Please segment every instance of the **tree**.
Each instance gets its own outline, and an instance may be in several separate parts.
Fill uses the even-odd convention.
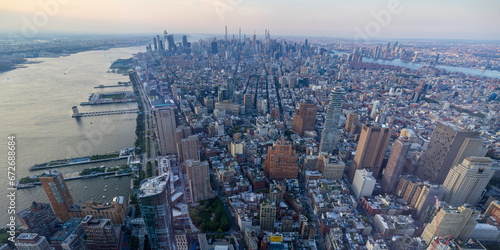
[[[224,217],[223,215],[220,221],[220,228],[222,231],[226,231],[229,230],[230,226],[229,218],[228,218],[227,214],[224,214]]]

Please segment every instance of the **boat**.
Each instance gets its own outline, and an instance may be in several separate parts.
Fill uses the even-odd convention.
[[[108,190],[106,188],[102,191],[106,192]]]
[[[36,186],[32,184],[20,184],[22,185],[18,185],[17,184],[16,189],[22,189],[34,187]]]
[[[108,176],[104,176],[105,179],[108,179],[110,177]]]
[[[87,189],[89,187],[86,186],[83,188]]]
[[[117,188],[114,190],[118,191],[120,189]]]

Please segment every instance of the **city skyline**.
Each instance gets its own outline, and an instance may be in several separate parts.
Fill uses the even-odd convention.
[[[315,0],[307,3],[275,1],[271,3],[260,1],[233,1],[215,0],[161,1],[153,0],[146,2],[127,1],[118,3],[112,0],[105,3],[94,1],[79,2],[71,1],[50,1],[46,2],[30,0],[21,3],[4,3],[0,11],[2,12],[0,32],[12,32],[16,34],[42,34],[54,32],[120,34],[141,33],[157,33],[166,28],[169,33],[206,34],[224,34],[224,26],[228,26],[228,34],[237,36],[240,27],[243,34],[249,35],[255,33],[262,35],[266,29],[271,31],[271,36],[300,36],[357,39],[361,36],[362,40],[403,39],[439,39],[500,40],[500,33],[495,31],[495,23],[500,22],[500,17],[494,12],[500,8],[500,2],[484,0],[478,2],[454,1],[447,0],[429,5],[430,1],[419,2],[392,0],[383,1],[329,2]]]
[[[415,35],[425,36],[400,20],[411,19],[425,31],[438,11],[447,25],[463,25],[448,14],[468,6],[461,0],[445,8],[442,0],[413,20],[410,14],[421,11],[417,6],[431,6],[406,0],[372,0],[370,4],[327,2],[274,1],[264,5],[261,0],[146,1],[138,7],[133,0],[98,4],[91,0],[85,3],[62,0],[25,1],[41,8],[6,6],[5,10],[19,9],[36,23],[0,37],[0,93],[6,120],[2,132],[6,135],[7,175],[3,220],[9,238],[0,241],[0,250],[4,243],[26,249],[170,249],[174,250],[201,249],[359,249],[454,248],[458,245],[474,249],[500,249],[500,176],[500,56],[500,41],[482,42],[395,39],[383,42],[386,32],[402,33],[402,25]],[[351,39],[281,36],[277,24],[296,28],[295,33],[353,29]],[[76,5],[81,10],[70,18],[82,17],[80,23],[66,22],[77,34],[48,35],[47,30],[56,30]],[[114,24],[127,26],[123,30],[134,33],[139,25],[144,25],[143,36],[120,34],[84,35],[94,24],[101,23],[92,32],[123,31]],[[216,24],[199,11],[225,2],[225,13],[214,11],[224,24]],[[468,22],[479,9],[493,6],[474,4],[462,22]],[[205,22],[195,27],[206,34],[188,36],[191,24]],[[251,33],[239,20],[246,20],[249,26],[266,27]],[[329,19],[344,18],[343,25],[325,25]],[[221,35],[208,35],[215,26]],[[146,22],[139,17],[149,8]],[[486,14],[475,24],[490,20]],[[440,28],[445,36],[454,30]],[[474,38],[464,25],[464,35]],[[315,16],[326,17],[314,24]],[[237,14],[251,10],[255,15]],[[366,17],[356,14],[374,12]]]

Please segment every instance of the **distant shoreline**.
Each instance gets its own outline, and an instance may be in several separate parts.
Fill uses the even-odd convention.
[[[51,54],[35,57],[23,58],[22,62],[16,62],[11,65],[7,65],[2,68],[0,64],[0,73],[3,73],[14,70],[28,67],[27,64],[34,64],[43,62],[43,60],[35,61],[29,61],[28,59],[54,58],[64,57],[83,52],[94,51],[104,51],[116,48],[125,48],[143,46],[143,45],[126,45],[122,46],[104,46],[88,48],[79,48],[71,49],[59,52],[47,52]],[[22,53],[29,53],[34,51],[26,51]]]

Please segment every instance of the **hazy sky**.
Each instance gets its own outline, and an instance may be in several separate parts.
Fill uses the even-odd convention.
[[[170,33],[205,33],[222,34],[227,24],[229,34],[236,34],[241,26],[243,34],[253,34],[254,28],[261,37],[265,29],[269,29],[273,38],[282,35],[292,35],[355,38],[356,29],[363,31],[372,39],[397,38],[431,38],[500,39],[500,0],[315,0],[136,0],[2,0],[0,7],[0,30],[8,30],[17,33],[27,32],[36,33],[65,31],[91,33],[128,33],[149,32],[160,33],[165,29]],[[372,13],[390,13],[390,18],[383,14],[380,22]],[[396,8],[388,8],[389,3],[395,4]],[[46,8],[43,3],[50,3]]]

